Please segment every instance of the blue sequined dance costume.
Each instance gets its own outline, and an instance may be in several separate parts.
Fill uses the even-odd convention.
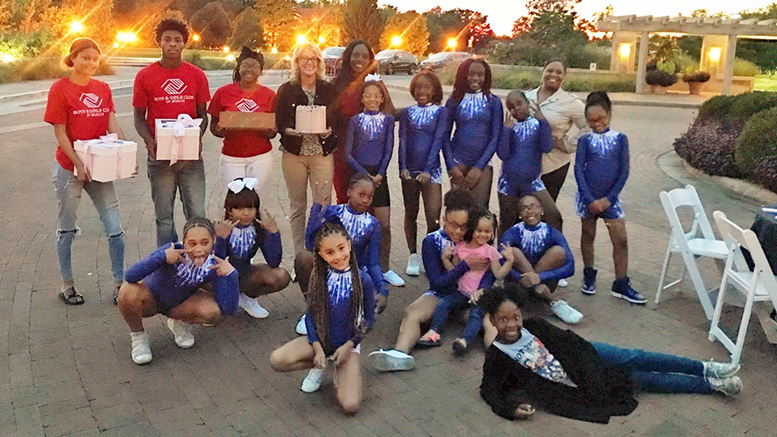
[[[622,219],[626,216],[623,211],[619,195],[625,184],[629,174],[629,154],[628,139],[624,134],[607,129],[604,133],[590,132],[579,139],[574,170],[578,188],[576,199],[576,209],[577,215],[583,218],[593,217],[587,207],[594,201],[606,197],[612,205],[597,217],[605,219]]]

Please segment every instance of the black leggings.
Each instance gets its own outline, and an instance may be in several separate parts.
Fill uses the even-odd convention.
[[[546,174],[542,174],[541,178],[547,190],[554,202],[556,201],[563,185],[570,167],[570,163],[567,164],[558,169]]]

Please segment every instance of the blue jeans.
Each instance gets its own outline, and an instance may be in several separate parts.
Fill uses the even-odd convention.
[[[69,282],[73,281],[72,264],[72,243],[79,230],[76,224],[78,207],[80,202],[82,191],[86,191],[96,208],[108,237],[109,249],[113,277],[116,282],[121,282],[124,278],[124,264],[125,236],[121,223],[118,199],[113,182],[84,182],[79,180],[74,173],[63,168],[59,163],[55,163],[52,175],[58,202],[58,226],[56,244],[62,279]]]
[[[707,394],[714,392],[704,376],[703,362],[687,358],[635,349],[626,349],[604,343],[592,342],[591,343],[605,363],[621,368],[628,374],[637,387],[644,391],[666,393],[692,393]]]
[[[468,304],[469,297],[459,292],[454,292],[440,298],[431,320],[431,329],[439,333],[442,327],[446,321],[451,310],[459,308]],[[466,340],[468,344],[472,342],[482,327],[484,316],[484,312],[480,307],[475,305],[470,308],[468,320],[461,336]]]
[[[173,166],[169,165],[170,161],[159,161],[148,158],[148,177],[151,185],[152,199],[154,203],[157,234],[157,247],[178,241],[178,236],[175,228],[174,217],[174,211],[176,192],[180,192],[184,214],[187,220],[193,217],[205,217],[205,176],[203,160],[196,160],[178,161]]]

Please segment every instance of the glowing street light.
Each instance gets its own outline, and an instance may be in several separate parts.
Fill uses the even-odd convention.
[[[278,51],[277,47],[274,46],[273,48],[272,46],[271,53],[276,54],[274,53],[278,53]]]
[[[6,54],[2,54],[2,56],[0,59],[1,59],[3,63],[10,63],[16,60],[14,56],[13,55],[9,53],[4,53]]]
[[[630,44],[624,43],[625,44],[621,44],[618,51],[622,59],[627,60],[628,60],[629,56],[630,56],[631,48]]]
[[[236,60],[235,56],[233,54],[228,54],[226,58],[226,59],[231,62]]]
[[[323,44],[325,42],[325,38],[322,36],[321,35],[318,39],[319,44]]]
[[[447,47],[453,50],[455,50],[455,49],[457,45],[457,40],[454,38],[450,38],[447,43]]]
[[[307,42],[306,36],[304,35],[297,35],[296,39],[296,43],[299,44],[303,44]]]
[[[199,42],[201,38],[199,34],[195,33],[192,36],[192,40],[195,42]]]
[[[135,33],[131,32],[118,32],[116,39],[118,43],[133,43],[137,41],[137,36]]]
[[[222,51],[227,54],[230,53],[230,48],[226,45],[222,47]]]
[[[400,36],[396,35],[391,37],[391,46],[398,46],[402,43],[402,39]]]
[[[79,33],[83,32],[84,28],[83,23],[79,21],[73,21],[71,24],[70,28],[70,32],[73,33]]]

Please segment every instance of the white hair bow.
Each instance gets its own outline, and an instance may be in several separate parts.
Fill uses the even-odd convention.
[[[376,74],[369,74],[365,76],[364,81],[364,82],[377,81],[382,81],[382,80],[379,74],[375,73]]]
[[[244,188],[253,189],[257,186],[258,182],[257,178],[245,178],[241,179],[236,179],[229,183],[228,186],[229,190],[236,194],[243,190]]]

